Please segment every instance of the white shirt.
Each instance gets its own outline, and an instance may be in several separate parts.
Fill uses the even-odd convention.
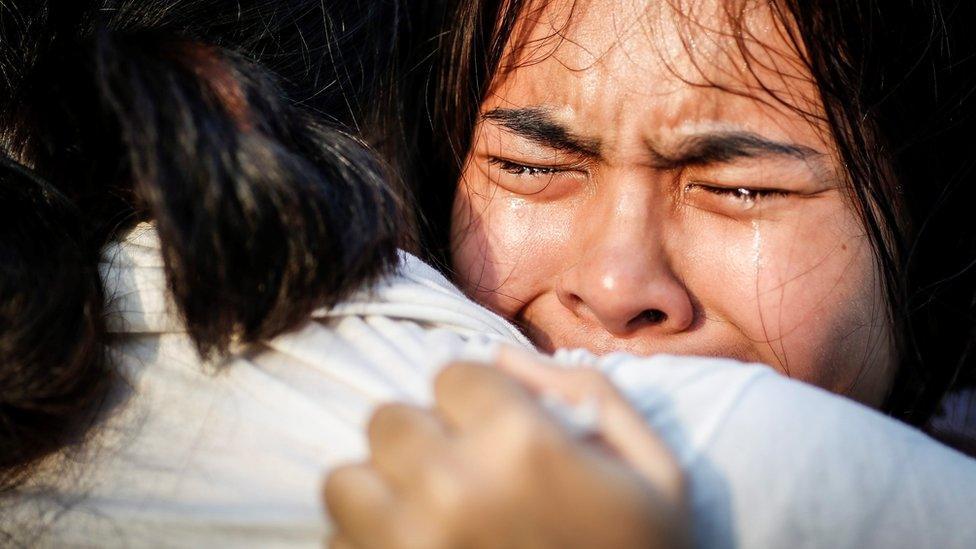
[[[58,512],[35,543],[52,546],[232,546],[237,547],[320,546],[328,528],[319,497],[323,476],[335,465],[367,456],[363,429],[374,406],[389,400],[429,403],[429,383],[441,365],[451,358],[488,358],[499,342],[530,347],[522,335],[502,319],[468,300],[437,272],[405,253],[398,273],[331,311],[320,311],[302,328],[261,345],[240,350],[222,364],[202,364],[168,301],[157,242],[151,228],[141,225],[121,244],[106,251],[103,274],[110,297],[110,327],[120,338],[111,351],[129,381],[117,406],[80,453],[53,459],[29,486],[10,516],[21,526]],[[781,377],[766,367],[713,359],[662,356],[640,359],[619,354],[599,359],[584,351],[560,351],[556,358],[567,365],[588,364],[605,369],[679,456],[690,481],[696,540],[707,547],[976,547],[976,521],[969,516],[976,502],[976,463],[895,421],[847,400]]]

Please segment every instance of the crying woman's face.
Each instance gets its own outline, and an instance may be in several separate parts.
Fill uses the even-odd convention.
[[[888,317],[872,246],[846,190],[847,180],[822,117],[822,105],[805,66],[782,25],[763,7],[743,7],[738,24],[729,23],[728,6],[720,0],[694,2],[694,10],[679,14],[670,4],[646,0],[557,0],[523,15],[520,48],[510,43],[508,61],[516,67],[498,78],[484,103],[456,196],[452,231],[453,261],[461,286],[474,298],[522,326],[541,348],[584,347],[598,352],[623,351],[641,355],[664,353],[723,356],[769,364],[786,374],[877,406],[889,388],[893,365]]]

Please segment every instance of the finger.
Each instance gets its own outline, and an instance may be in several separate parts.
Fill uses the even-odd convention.
[[[437,377],[434,384],[435,401],[437,411],[451,427],[463,431],[490,424],[495,419],[521,417],[527,420],[544,417],[538,405],[527,390],[513,379],[501,372],[489,367],[472,363],[459,362],[447,366]]]
[[[631,466],[654,485],[668,495],[676,498],[681,497],[684,492],[683,476],[676,458],[669,447],[648,425],[645,420],[622,395],[615,391],[602,403],[600,427],[605,442],[613,448]]]
[[[368,435],[371,452],[371,462],[380,473],[393,485],[394,489],[414,483],[420,475],[421,470],[430,457],[445,452],[448,444],[448,437],[444,423],[428,410],[402,404],[391,404],[380,407],[371,418],[368,428]]]
[[[583,382],[578,376],[574,377],[571,372],[576,371],[560,366],[547,356],[510,346],[504,345],[499,350],[496,361],[496,367],[518,381],[534,394],[554,394],[566,401],[574,404],[592,396],[591,393],[594,388]]]
[[[342,542],[359,548],[384,547],[390,538],[387,520],[396,510],[396,501],[393,493],[378,472],[368,465],[358,464],[337,468],[327,478],[324,489],[324,497],[329,514],[332,518],[335,530],[341,538]]]
[[[358,549],[341,533],[337,533],[332,535],[327,544],[328,549]]]
[[[564,368],[543,357],[512,347],[503,347],[498,354],[498,368],[524,384],[535,394],[554,394],[570,403],[595,402],[598,410],[598,429],[604,443],[645,477],[661,489],[678,495],[683,489],[677,463],[668,446],[649,427],[643,417],[603,374],[590,368]]]

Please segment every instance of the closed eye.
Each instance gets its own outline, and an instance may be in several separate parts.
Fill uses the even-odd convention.
[[[488,158],[488,163],[497,166],[503,171],[512,175],[519,176],[536,176],[551,175],[569,170],[565,168],[549,166],[538,166],[523,164],[495,157]]]
[[[750,204],[769,199],[790,196],[791,192],[780,189],[770,189],[743,187],[730,187],[715,185],[709,185],[698,183],[691,183],[686,188],[686,192],[691,190],[698,189],[703,190],[716,195],[728,197],[737,201]]]

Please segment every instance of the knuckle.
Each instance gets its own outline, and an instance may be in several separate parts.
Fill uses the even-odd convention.
[[[438,374],[435,379],[434,384],[435,394],[438,395],[448,394],[466,387],[471,383],[472,379],[483,366],[471,362],[458,361],[447,364]]]
[[[418,520],[414,517],[410,517],[405,513],[400,513],[390,519],[389,529],[391,534],[388,538],[393,549],[438,549],[458,546],[450,541],[453,537],[453,530],[436,516],[430,518],[435,520]]]
[[[456,511],[464,507],[464,503],[473,496],[466,476],[460,471],[446,463],[441,462],[435,467],[426,468],[423,473],[421,481],[424,488],[425,500],[429,507],[436,512],[443,524],[450,524]]]
[[[536,456],[550,453],[551,448],[555,442],[554,437],[541,418],[513,409],[500,410],[494,422],[490,434],[491,443],[496,449],[503,448],[508,451],[498,453],[509,456],[509,465],[517,467]]]
[[[532,416],[524,410],[517,408],[500,406],[491,411],[490,418],[489,429],[497,436],[517,441],[523,444],[530,442],[534,431],[537,427],[536,422]]]
[[[396,431],[396,425],[400,424],[407,421],[406,414],[407,410],[405,405],[396,403],[389,403],[381,405],[375,410],[370,418],[367,429],[368,436],[372,440],[376,440],[387,436]]]
[[[350,486],[352,485],[349,481],[356,471],[362,465],[356,464],[350,464],[336,467],[325,479],[322,489],[324,498],[329,504],[333,504],[342,500],[349,491]]]

